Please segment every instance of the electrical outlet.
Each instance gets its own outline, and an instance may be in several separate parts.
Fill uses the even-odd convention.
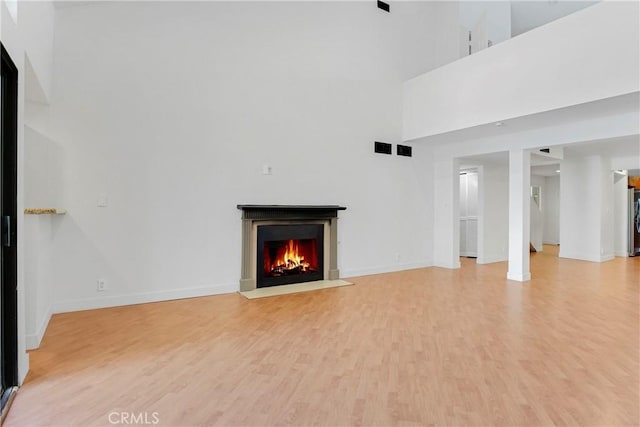
[[[102,292],[106,291],[107,289],[106,279],[98,279],[97,282],[97,291]]]

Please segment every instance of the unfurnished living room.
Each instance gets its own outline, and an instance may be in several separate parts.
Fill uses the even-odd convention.
[[[3,426],[258,426],[281,425],[640,426],[640,3],[634,1],[62,1],[0,0],[2,53],[0,181],[0,373]]]

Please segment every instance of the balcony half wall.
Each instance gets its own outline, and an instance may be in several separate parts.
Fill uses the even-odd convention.
[[[634,1],[604,1],[499,44],[409,80],[403,84],[403,139],[407,141],[515,118],[638,92],[640,88],[639,3]]]

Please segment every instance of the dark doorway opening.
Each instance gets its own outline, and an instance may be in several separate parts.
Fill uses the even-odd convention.
[[[4,46],[0,42],[1,60],[0,114],[1,118],[0,131],[0,291],[0,381],[2,389],[1,400],[2,415],[6,415],[6,408],[12,394],[18,384],[17,315],[17,252],[16,248],[17,192],[17,142],[18,120],[18,70]]]
[[[257,243],[257,277],[256,284],[257,288],[320,280],[324,279],[324,224],[292,224],[290,225],[274,225],[258,226]]]

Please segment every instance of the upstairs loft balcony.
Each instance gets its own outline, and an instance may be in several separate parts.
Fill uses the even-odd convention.
[[[409,141],[507,120],[605,100],[624,99],[624,95],[637,94],[640,89],[639,3],[635,2],[604,1],[580,11],[404,82],[403,91],[403,140]]]

